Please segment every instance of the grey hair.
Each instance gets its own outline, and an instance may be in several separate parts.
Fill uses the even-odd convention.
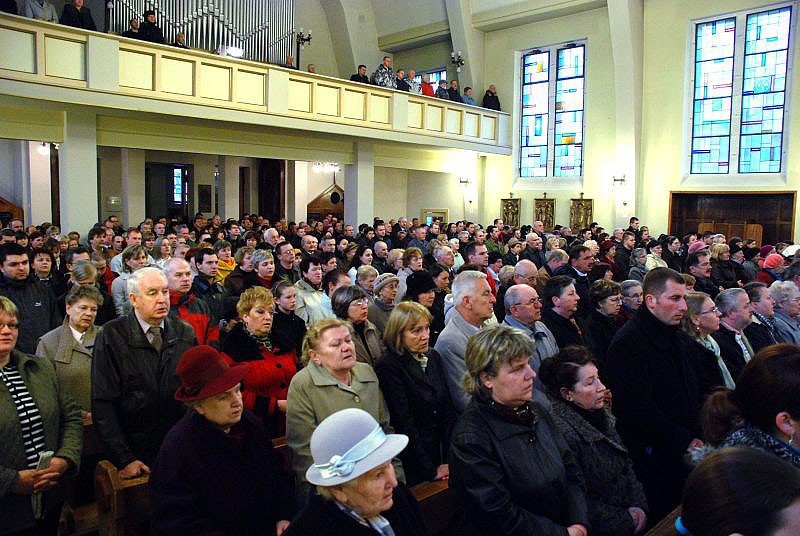
[[[747,294],[745,290],[741,288],[729,288],[720,292],[714,300],[717,307],[722,314],[725,315],[736,308],[736,301],[739,295],[743,294]]]
[[[178,257],[172,257],[164,263],[163,268],[164,273],[168,275],[172,273],[177,269],[176,264],[181,263],[186,264],[187,267],[190,267],[189,263],[184,258]]]
[[[468,231],[460,231],[458,234],[458,238],[460,241],[463,236],[465,239],[469,239],[469,235],[470,236]]]
[[[472,270],[467,270],[457,275],[452,285],[453,303],[456,305],[460,305],[465,297],[469,295],[473,291],[478,280],[485,279],[487,277],[485,273]]]
[[[83,285],[74,285],[67,293],[65,297],[65,303],[68,305],[72,305],[83,299],[88,299],[94,301],[98,307],[102,306],[104,302],[104,299],[99,289],[95,286]]]
[[[445,245],[441,245],[436,248],[433,253],[434,258],[438,261],[445,253],[452,253],[452,251],[450,247]]]
[[[637,265],[636,261],[637,257],[646,256],[647,253],[645,248],[636,248],[631,251],[630,257],[630,261],[629,263],[632,268]]]
[[[630,279],[624,281],[620,283],[621,292],[624,296],[628,297],[628,291],[637,287],[642,288],[642,282],[636,280]]]
[[[97,269],[91,261],[84,260],[76,262],[71,271],[70,274],[75,281],[83,280],[90,277],[96,281],[97,275]]]
[[[567,253],[561,249],[552,249],[545,254],[545,262],[548,263],[554,258],[562,261],[566,261],[569,257]]]
[[[511,281],[515,275],[515,267],[510,265],[505,265],[500,268],[498,273],[498,277],[501,285],[504,285]]]
[[[360,286],[345,286],[337,289],[331,296],[331,309],[338,318],[344,320],[348,320],[348,308],[352,302],[361,299],[368,298],[366,293]]]
[[[481,374],[485,372],[491,377],[496,377],[502,365],[522,357],[530,358],[534,351],[534,340],[519,329],[502,324],[494,324],[480,330],[468,339],[465,354],[465,361],[467,370],[462,379],[462,384],[465,391],[475,397],[487,398],[491,397],[491,391],[483,385]]]
[[[273,254],[269,250],[263,249],[257,249],[253,252],[251,260],[253,266],[257,271],[257,267],[264,261],[270,259],[274,260]]]
[[[150,266],[149,267],[142,268],[132,273],[127,282],[127,289],[128,295],[139,295],[139,288],[140,280],[149,274],[153,274],[158,276],[162,279],[164,284],[168,284],[166,275],[164,273],[160,268]]]
[[[356,274],[356,281],[361,281],[366,279],[372,276],[377,277],[379,274],[378,270],[374,267],[370,265],[362,265],[357,268]]]
[[[388,249],[388,245],[383,241],[376,241],[373,246],[373,251],[379,244]]]
[[[530,241],[531,240],[535,237],[536,237],[540,236],[536,233],[534,232],[530,232],[526,234],[525,239],[526,241]]]
[[[510,287],[507,291],[504,298],[503,303],[506,314],[509,315],[511,307],[519,303],[520,295],[526,288],[531,289],[530,285],[522,284],[518,284]]]
[[[794,282],[790,281],[775,281],[769,286],[769,291],[775,302],[775,307],[782,307],[784,303],[790,300],[797,292],[797,288]]]

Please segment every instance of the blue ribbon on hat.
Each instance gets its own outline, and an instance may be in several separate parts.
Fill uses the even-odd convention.
[[[690,536],[691,534],[688,530],[683,523],[681,516],[678,516],[675,521],[674,524],[676,531],[681,535],[686,536]]]
[[[312,465],[319,470],[320,476],[324,479],[339,477],[344,477],[350,475],[353,471],[357,462],[361,461],[378,448],[386,441],[387,437],[379,424],[373,431],[357,443],[351,447],[348,451],[341,455],[335,455],[330,458],[329,462],[320,464]]]

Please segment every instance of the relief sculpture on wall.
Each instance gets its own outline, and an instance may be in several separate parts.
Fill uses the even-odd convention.
[[[511,198],[505,199],[501,199],[501,213],[504,223],[514,228],[518,228],[520,225],[520,219],[521,199],[517,199],[513,198],[513,193],[510,193]]]
[[[546,230],[552,230],[555,226],[555,199],[547,199],[547,193],[545,192],[542,198],[535,199],[534,216],[534,221],[542,221]]]
[[[593,199],[584,199],[582,191],[579,199],[571,199],[570,214],[570,226],[575,233],[580,229],[587,227],[591,224],[593,216]]]

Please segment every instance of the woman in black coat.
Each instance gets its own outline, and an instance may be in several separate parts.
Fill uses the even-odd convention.
[[[605,361],[607,350],[618,328],[617,315],[620,310],[622,301],[621,288],[618,283],[601,279],[594,282],[590,289],[590,293],[593,309],[586,321],[586,325],[589,335],[590,346],[593,352],[601,366]]]
[[[409,487],[421,482],[447,478],[449,471],[447,460],[452,430],[456,417],[445,380],[445,376],[440,358],[436,352],[429,348],[431,314],[420,303],[405,301],[397,305],[390,315],[384,335],[387,351],[374,366],[390,413],[390,423],[395,430],[409,437],[409,446],[400,454]]]
[[[731,260],[730,247],[726,244],[715,244],[710,247],[711,257],[711,279],[715,285],[725,288],[740,288],[739,282],[745,279],[744,273],[740,266]]]
[[[585,347],[571,346],[562,350],[555,356],[545,359],[540,366],[539,375],[546,388],[552,404],[551,413],[556,425],[580,464],[586,488],[586,496],[592,535],[615,536],[625,536],[640,533],[647,523],[647,503],[641,483],[637,479],[628,452],[615,428],[615,419],[606,408],[607,390],[601,381],[591,353]]]

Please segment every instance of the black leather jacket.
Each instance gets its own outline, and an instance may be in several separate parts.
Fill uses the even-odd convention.
[[[111,460],[120,468],[137,459],[147,464],[152,463],[167,432],[185,414],[182,405],[174,399],[174,393],[180,384],[176,371],[176,366],[182,354],[197,343],[194,330],[188,323],[176,318],[166,318],[161,356],[152,347],[133,313],[106,323],[96,338],[92,363],[92,411],[95,428],[107,448]]]

